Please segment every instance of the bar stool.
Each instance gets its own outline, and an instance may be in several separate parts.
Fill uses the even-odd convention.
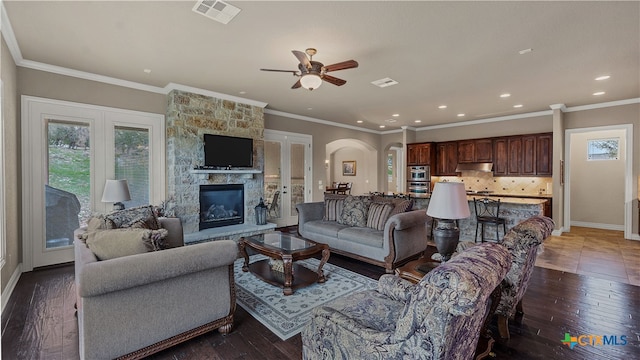
[[[485,225],[494,225],[496,228],[496,242],[501,242],[499,235],[499,228],[502,224],[503,232],[503,237],[506,233],[506,218],[499,217],[500,205],[500,199],[496,200],[485,198],[476,199],[474,196],[474,206],[476,214],[476,229],[475,240],[477,243],[478,232],[478,228],[481,227],[481,242],[485,242],[485,233],[484,231]]]

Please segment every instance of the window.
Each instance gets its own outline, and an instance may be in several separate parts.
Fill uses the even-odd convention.
[[[592,139],[587,141],[587,160],[619,160],[619,138],[606,138],[604,139]]]

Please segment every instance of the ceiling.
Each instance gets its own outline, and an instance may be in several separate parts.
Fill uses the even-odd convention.
[[[640,98],[640,2],[471,2],[255,1],[228,1],[242,11],[226,25],[193,12],[195,1],[69,1],[11,1],[3,0],[22,58],[18,65],[29,66],[46,64],[162,88],[171,83],[202,89],[267,103],[267,109],[379,131],[395,130],[402,126],[421,127],[550,110],[551,104],[564,104],[568,107]],[[263,72],[260,68],[296,70],[298,62],[290,50],[303,50],[310,47],[318,49],[314,59],[327,65],[351,59],[359,62],[359,68],[332,72],[333,76],[347,80],[346,85],[339,87],[326,82],[316,90],[290,89],[297,79],[289,73]],[[371,82],[389,77],[399,83],[385,88],[375,87]],[[596,81],[595,77],[610,74],[610,80]],[[605,95],[592,95],[603,90]]]

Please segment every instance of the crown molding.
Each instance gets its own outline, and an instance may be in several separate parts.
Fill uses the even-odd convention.
[[[552,115],[552,110],[547,110],[535,112],[512,115],[490,118],[475,120],[445,124],[436,125],[423,127],[417,129],[417,131],[424,131],[456,127],[474,125],[496,122],[514,120],[541,116],[545,116]]]
[[[12,28],[11,23],[4,7],[4,3],[0,0],[0,31],[5,40],[11,54],[15,63],[17,64],[23,60],[23,58]]]
[[[311,117],[289,113],[281,111],[273,110],[269,109],[265,109],[264,112],[268,114],[290,118],[295,119],[317,123],[333,126],[345,128],[360,131],[372,133],[377,134],[382,134],[382,132],[354,126],[330,121]]]
[[[631,99],[621,100],[601,103],[584,105],[565,108],[564,112],[573,112],[589,110],[604,108],[618,106],[633,104],[640,104],[640,98],[633,98]]]
[[[259,107],[264,108],[269,104],[267,103],[253,100],[235,96],[226,94],[184,85],[173,83],[168,83],[163,89],[163,93],[168,94],[170,91],[175,90],[190,92],[198,94],[236,102]]]

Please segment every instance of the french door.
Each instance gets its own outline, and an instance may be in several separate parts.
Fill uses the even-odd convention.
[[[311,197],[311,181],[312,177],[311,160],[311,136],[307,135],[270,130],[265,130],[265,139],[264,192],[268,207],[267,218],[269,222],[275,223],[279,226],[297,225],[297,215],[296,204],[308,201]]]
[[[101,202],[105,179],[127,179],[132,200],[124,202],[126,207],[158,203],[163,199],[165,186],[164,153],[164,116],[24,96],[22,100],[23,204],[23,267],[26,272],[36,267],[73,261],[73,231],[85,225],[92,213],[106,213],[112,210],[112,204]]]

